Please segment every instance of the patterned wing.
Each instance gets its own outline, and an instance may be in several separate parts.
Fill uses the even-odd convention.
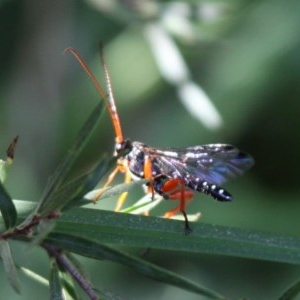
[[[160,172],[168,177],[191,178],[219,185],[230,179],[241,175],[253,166],[254,162],[252,157],[233,146],[228,144],[210,144],[206,145],[192,147],[164,149],[146,148],[145,151],[153,160],[154,167],[160,170]]]

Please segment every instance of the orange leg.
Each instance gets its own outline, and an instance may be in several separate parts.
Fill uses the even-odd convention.
[[[122,165],[118,165],[112,172],[109,176],[107,180],[104,185],[96,195],[94,198],[94,203],[96,203],[99,199],[107,187],[109,186],[116,176],[118,172],[125,172],[125,178],[124,183],[130,183],[131,179],[129,170],[128,170]],[[119,196],[116,207],[115,206],[115,211],[120,211],[123,205],[126,200],[128,193],[129,192],[124,192]]]
[[[189,190],[185,190],[185,186],[183,181],[180,179],[171,179],[165,183],[163,187],[162,192],[168,195],[168,199],[171,200],[179,200],[180,204],[173,209],[167,212],[164,216],[164,217],[169,218],[178,213],[179,212],[181,212],[185,220],[185,231],[187,234],[191,231],[185,209],[186,204],[191,201],[194,195],[194,193],[193,192]]]
[[[124,192],[119,196],[115,210],[116,212],[120,211],[124,203],[125,202],[128,195],[128,192]],[[128,168],[125,172],[124,184],[125,183],[129,183],[131,182],[131,178],[129,169]]]
[[[151,193],[153,198],[154,196],[154,191],[152,173],[152,166],[150,158],[147,156],[145,157],[144,166],[144,177],[147,179],[149,179],[149,184],[148,193]],[[124,192],[119,196],[116,207],[115,206],[115,211],[120,211],[128,195],[128,192]],[[120,165],[119,167],[119,171],[124,172],[125,172],[125,178],[124,183],[130,183],[131,181],[131,177],[129,169],[124,167],[124,165]]]
[[[152,169],[152,164],[150,158],[147,156],[145,156],[144,165],[144,177],[149,180],[148,193],[151,193],[152,195],[152,201],[154,198],[154,188],[153,184]]]
[[[97,202],[105,190],[110,184],[114,179],[117,174],[120,170],[120,166],[118,165],[112,172],[109,176],[107,180],[104,185],[100,190],[95,196],[93,200],[95,204]]]
[[[104,185],[94,198],[94,203],[97,202],[105,190],[111,183],[114,179],[118,172],[122,172],[125,173],[125,178],[124,183],[130,183],[131,181],[131,177],[129,169],[123,164],[121,162],[112,172],[109,176],[107,180]],[[154,195],[153,181],[152,174],[152,168],[151,161],[148,156],[145,158],[144,169],[144,177],[149,180],[150,183],[148,192],[153,194]],[[115,211],[120,211],[128,195],[128,192],[124,192],[119,196],[116,207],[115,206]]]

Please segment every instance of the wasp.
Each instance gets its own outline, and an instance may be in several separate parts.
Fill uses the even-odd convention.
[[[186,205],[193,197],[195,191],[207,194],[219,201],[230,201],[233,199],[232,195],[221,186],[226,181],[241,175],[253,166],[254,162],[253,158],[248,154],[229,144],[211,144],[180,148],[157,148],[148,146],[140,142],[133,142],[123,137],[122,128],[113,93],[110,76],[103,54],[101,46],[100,54],[105,76],[107,92],[105,92],[79,53],[74,48],[67,48],[64,52],[70,52],[75,57],[94,84],[101,97],[105,102],[108,111],[115,131],[115,148],[114,155],[119,157],[117,165],[111,173],[103,187],[94,198],[94,203],[98,200],[104,191],[111,183],[119,172],[125,173],[125,183],[129,183],[132,180],[147,179],[147,192],[152,195],[153,200],[155,193],[166,199],[179,201],[179,205],[167,212],[164,216],[169,218],[180,212],[181,212],[184,218],[185,226],[185,232],[189,233],[191,230],[185,209]],[[127,196],[126,192],[120,196],[115,211],[120,210]]]

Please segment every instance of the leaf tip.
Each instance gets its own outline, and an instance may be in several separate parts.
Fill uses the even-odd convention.
[[[8,161],[12,162],[14,158],[15,150],[18,140],[19,136],[17,135],[13,140],[9,146],[6,152],[7,157],[7,161]]]

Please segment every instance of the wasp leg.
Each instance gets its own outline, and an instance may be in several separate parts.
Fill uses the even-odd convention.
[[[122,207],[125,202],[128,195],[128,192],[123,192],[119,197],[117,201],[117,204],[114,210],[115,211],[117,212],[121,210]],[[129,183],[131,182],[131,178],[129,169],[128,168],[125,172],[124,183]]]
[[[151,159],[147,156],[145,156],[144,163],[144,178],[149,180],[149,183],[147,184],[148,188],[148,190],[147,192],[152,195],[151,199],[154,200],[155,189],[154,188],[154,179],[152,175],[152,164]]]
[[[161,189],[162,194],[167,196],[167,199],[172,200],[179,200],[180,204],[173,209],[165,213],[164,217],[169,218],[173,216],[179,212],[181,212],[184,218],[185,222],[185,233],[188,234],[192,231],[191,230],[185,209],[186,204],[191,201],[194,195],[192,191],[186,190],[185,187],[184,182],[180,179],[170,179],[164,183]]]
[[[105,190],[110,184],[114,179],[117,174],[120,170],[120,168],[118,165],[112,172],[109,176],[107,180],[104,185],[100,190],[95,196],[93,200],[95,204],[97,202]]]

